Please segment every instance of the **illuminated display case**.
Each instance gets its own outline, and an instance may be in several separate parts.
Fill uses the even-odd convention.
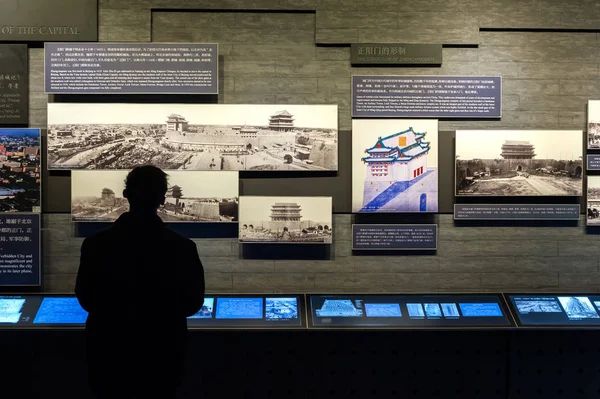
[[[570,293],[566,294],[504,294],[519,327],[551,327],[600,328],[600,294],[591,294]]]
[[[308,296],[310,311],[309,327],[320,328],[480,328],[509,328],[514,326],[501,294],[463,295],[419,295],[353,294],[351,295],[312,295]]]

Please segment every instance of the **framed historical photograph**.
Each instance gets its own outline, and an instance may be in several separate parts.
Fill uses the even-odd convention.
[[[414,212],[438,212],[438,120],[403,120],[397,119],[375,120],[363,120],[352,120],[352,211],[356,213],[371,212],[391,213]]]
[[[233,171],[220,173],[208,172],[168,171],[169,184],[165,204],[159,208],[158,214],[164,222],[238,222],[238,207],[239,185],[238,172]],[[121,215],[129,210],[128,200],[122,196],[128,171],[114,170],[95,171],[77,170],[72,172],[71,213],[73,222],[113,222]]]
[[[332,197],[298,197],[242,196],[240,202],[239,243],[272,243],[295,244],[332,244]]]
[[[455,162],[456,168],[455,183],[457,196],[582,196],[583,155],[582,146],[582,131],[572,130],[458,130],[456,134],[456,143]]]
[[[587,147],[589,149],[600,149],[600,100],[588,100],[588,114]]]
[[[586,218],[588,226],[600,226],[600,176],[587,176],[587,205]]]
[[[255,105],[233,104],[124,104],[50,103],[48,107],[48,169],[111,169],[128,170],[138,165],[150,163],[165,170],[214,171],[334,171],[338,169],[338,118],[337,105]]]
[[[41,159],[40,130],[25,128],[8,128],[0,130],[0,212],[14,212],[37,213],[41,212]]]

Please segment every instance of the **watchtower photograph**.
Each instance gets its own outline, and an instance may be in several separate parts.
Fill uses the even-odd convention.
[[[471,130],[458,130],[456,134],[455,164],[456,168],[455,183],[457,196],[582,196],[583,153],[581,143],[583,132],[575,130],[536,131],[532,130],[497,131]]]
[[[239,243],[274,243],[327,244],[332,243],[332,197],[275,197],[241,196],[240,202]]]

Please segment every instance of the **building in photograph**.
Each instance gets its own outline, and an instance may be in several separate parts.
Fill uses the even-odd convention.
[[[112,207],[115,206],[116,202],[115,192],[111,189],[109,188],[105,188],[102,190],[101,197],[101,202],[102,206],[108,207]]]
[[[281,230],[285,227],[292,231],[296,231],[301,229],[301,221],[302,217],[301,212],[301,206],[296,203],[276,203],[271,206],[271,213],[270,217],[271,221],[270,228],[276,230]]]
[[[178,114],[170,114],[166,123],[167,127],[166,128],[167,132],[172,132],[174,131],[179,132],[183,132],[188,131],[188,121],[182,116]]]
[[[530,142],[526,141],[522,141],[506,140],[501,149],[501,157],[505,159],[515,159],[524,160],[529,159],[529,160],[533,159],[536,155],[534,151],[534,146]]]
[[[287,110],[279,111],[270,117],[269,124],[269,129],[277,131],[290,131],[294,129],[294,120],[293,116]]]
[[[49,106],[48,143],[48,164],[50,169],[88,169],[103,170],[108,169],[123,170],[130,169],[137,165],[152,164],[166,170],[209,171],[254,170],[258,171],[297,170],[337,170],[337,107],[329,105],[287,105],[286,111],[277,111],[280,106],[228,104],[66,104],[54,103]],[[90,119],[90,123],[69,123],[72,114],[77,114],[77,119],[82,119],[82,114]],[[130,123],[118,115],[127,115],[127,119],[135,119],[138,123]],[[305,145],[309,150],[296,151],[296,145]],[[106,121],[99,121],[100,115],[107,115]],[[52,123],[57,118],[62,123]],[[298,129],[295,124],[305,126]],[[111,119],[111,112],[117,116]]]
[[[258,137],[258,129],[247,126],[244,126],[240,128],[240,137],[246,139],[257,139]]]
[[[456,131],[456,195],[476,196],[581,196],[583,164],[581,148],[577,144],[583,132],[577,131]]]
[[[74,136],[72,130],[57,130],[55,133],[57,138],[71,138]]]
[[[365,149],[366,156],[361,159],[367,166],[367,170],[364,184],[363,205],[366,205],[386,190],[405,190],[409,185],[411,181],[427,173],[427,154],[430,149],[430,143],[423,140],[426,134],[415,132],[412,128],[378,139],[373,147]]]

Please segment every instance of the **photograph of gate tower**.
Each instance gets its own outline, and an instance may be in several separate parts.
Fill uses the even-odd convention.
[[[266,197],[242,196],[240,202],[239,241],[243,243],[277,243],[328,244],[332,243],[332,197]]]
[[[252,105],[230,104],[117,104],[53,103],[48,106],[48,168],[53,169],[111,169],[128,170],[137,165],[151,163],[165,170],[216,171],[252,170],[260,171],[334,171],[338,169],[337,105]]]
[[[461,196],[582,196],[582,176],[583,166],[581,142],[583,131],[495,131],[460,130],[456,132],[456,195]]]
[[[353,120],[353,187],[352,212],[437,212],[438,208],[437,141],[437,120]]]

